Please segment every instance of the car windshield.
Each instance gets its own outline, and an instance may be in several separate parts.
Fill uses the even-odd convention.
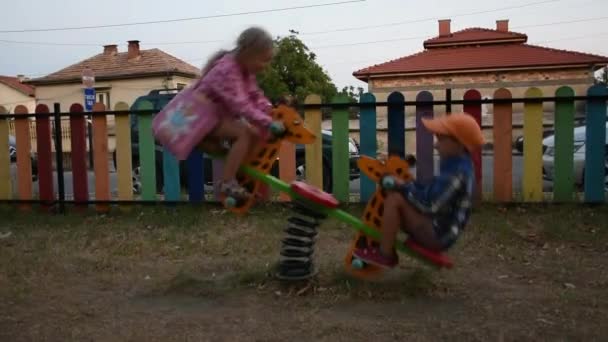
[[[586,126],[581,126],[574,129],[574,141],[584,141],[586,137]]]

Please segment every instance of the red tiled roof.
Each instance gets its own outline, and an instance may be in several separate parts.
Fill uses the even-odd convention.
[[[33,97],[34,97],[35,93],[35,88],[32,86],[27,84],[21,83],[21,81],[16,77],[4,76],[0,76],[0,83],[4,84],[28,96]]]
[[[509,31],[500,31],[482,28],[467,28],[453,33],[448,36],[440,37],[442,36],[435,37],[424,41],[424,48],[430,48],[436,45],[455,44],[470,43],[474,42],[479,43],[494,43],[494,44],[506,41],[517,41],[523,43],[527,42],[527,35]]]
[[[488,45],[430,49],[408,56],[384,63],[359,70],[352,74],[364,80],[365,76],[372,75],[396,73],[404,74],[409,73],[420,73],[462,71],[478,69],[496,69],[530,67],[556,67],[572,65],[604,65],[608,64],[608,57],[543,47],[525,44],[499,44],[497,45]]]
[[[88,67],[94,71],[96,80],[105,80],[131,78],[160,75],[162,74],[179,75],[195,78],[200,73],[199,69],[181,60],[158,49],[150,49],[148,50],[141,50],[139,56],[130,60],[128,58],[128,52],[112,54],[106,54],[102,53],[67,67],[44,77],[27,81],[31,84],[39,84],[62,83],[81,82],[81,76],[82,70]]]

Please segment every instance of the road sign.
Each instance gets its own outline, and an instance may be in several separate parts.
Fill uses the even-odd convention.
[[[96,96],[94,86],[95,82],[95,78],[94,71],[88,67],[85,67],[82,72],[82,81],[84,88],[84,93],[85,111],[91,113],[96,100]],[[92,137],[92,126],[87,124],[88,132],[89,156],[89,162],[91,169],[94,163],[93,159],[92,148],[93,144]],[[92,118],[89,114],[89,119],[93,119]]]
[[[93,88],[86,88],[84,89],[85,107],[85,111],[87,112],[91,112],[95,103],[96,97],[95,89]]]

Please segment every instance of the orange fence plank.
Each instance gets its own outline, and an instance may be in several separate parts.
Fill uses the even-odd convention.
[[[494,201],[505,202],[511,201],[513,196],[512,185],[512,104],[506,103],[495,103],[493,111],[493,129],[494,151],[494,171],[493,181]],[[510,99],[512,96],[509,90],[502,88],[497,90],[494,94],[494,99]]]
[[[279,175],[280,179],[287,183],[290,183],[296,179],[296,160],[295,145],[292,143],[287,141],[283,141],[281,148],[279,152]],[[290,201],[290,197],[282,192],[279,197],[280,201]]]
[[[323,189],[323,165],[322,142],[322,114],[320,109],[307,109],[305,112],[305,124],[317,138],[314,143],[305,145],[305,176],[308,183],[320,189]],[[321,104],[321,98],[317,95],[308,95],[305,101],[305,104]]]
[[[8,200],[12,198],[12,192],[10,168],[10,154],[8,141],[9,139],[9,127],[7,119],[1,118],[0,121],[0,199]],[[0,114],[8,114],[8,111],[2,106],[0,106]]]
[[[95,177],[95,196],[96,200],[106,201],[110,200],[109,177],[109,159],[108,146],[107,123],[106,115],[98,115],[92,117],[93,145],[94,171]],[[102,112],[106,110],[104,103],[96,103],[93,107],[93,112]],[[98,204],[96,207],[98,211],[104,212],[109,210],[109,206],[104,204]]]

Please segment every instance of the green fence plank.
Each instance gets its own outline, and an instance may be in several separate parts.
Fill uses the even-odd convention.
[[[349,116],[348,109],[337,109],[332,114],[332,168],[333,194],[340,202],[349,202],[349,152],[348,148],[349,132]],[[339,95],[333,99],[333,103],[349,103],[348,97]]]
[[[554,197],[554,201],[561,202],[573,200],[574,190],[573,158],[574,134],[574,118],[575,108],[573,100],[558,100],[556,103],[555,116],[555,132],[554,157],[554,181],[553,185]],[[571,97],[575,95],[573,89],[567,86],[563,86],[556,90],[556,97]]]

